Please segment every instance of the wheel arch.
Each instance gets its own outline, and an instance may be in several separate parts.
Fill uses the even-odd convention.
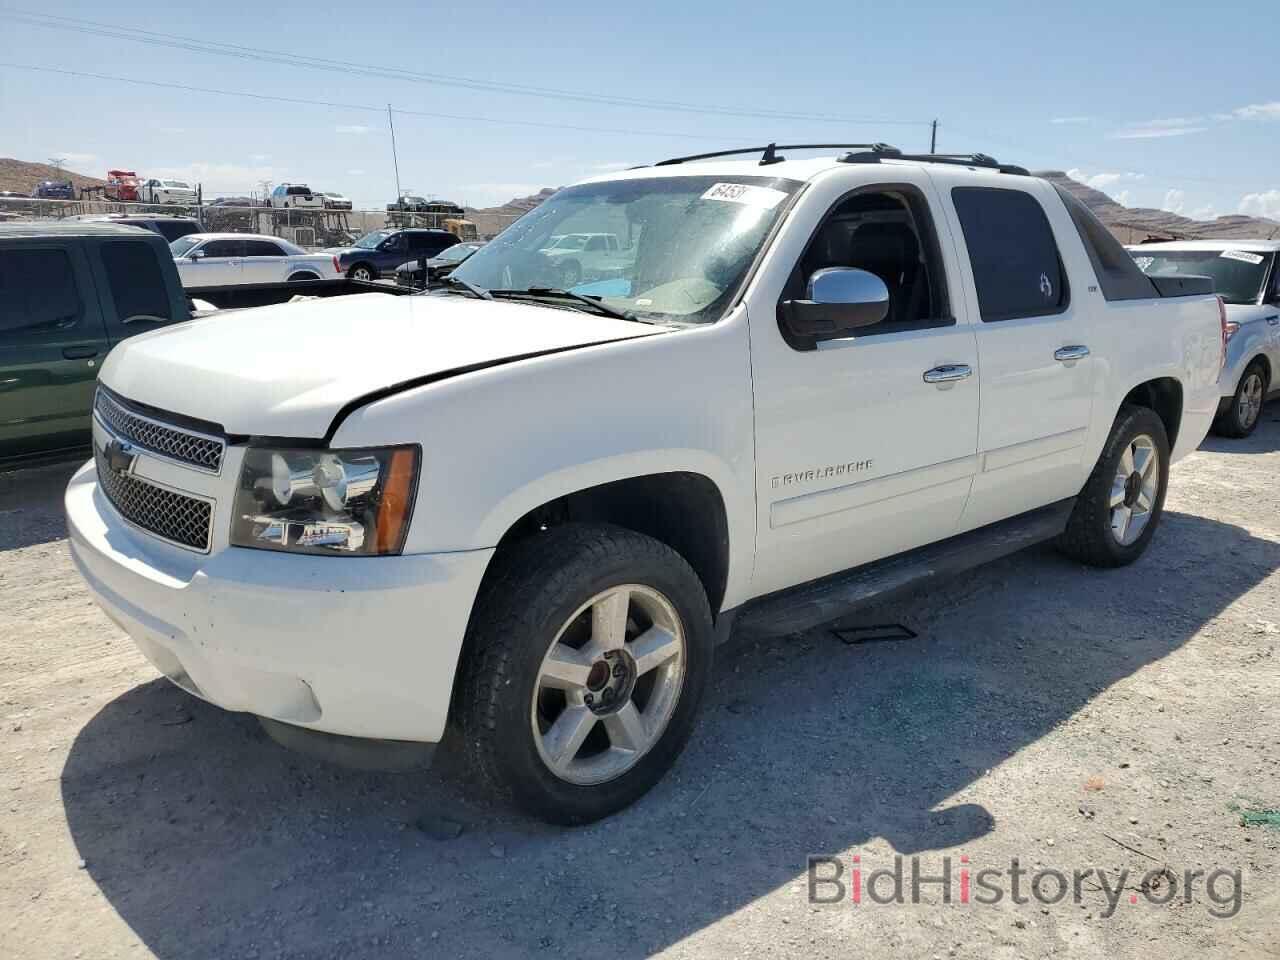
[[[612,524],[649,536],[671,547],[688,562],[703,584],[713,616],[718,615],[726,593],[730,559],[729,515],[720,487],[706,474],[688,471],[673,471],[628,477],[589,486],[559,495],[529,510],[510,524],[498,543],[497,552],[557,525],[570,522]]]
[[[1183,389],[1181,383],[1174,377],[1158,377],[1138,384],[1128,391],[1121,402],[1120,406],[1133,405],[1150,408],[1159,416],[1165,427],[1170,449],[1174,449],[1181,424],[1183,407]]]
[[[286,282],[293,282],[303,280],[316,280],[320,279],[319,274],[311,270],[299,270],[289,275]]]

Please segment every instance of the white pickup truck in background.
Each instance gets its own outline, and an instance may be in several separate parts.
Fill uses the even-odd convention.
[[[1145,244],[1129,248],[1140,268],[1149,275],[1198,275],[1211,277],[1226,309],[1227,356],[1220,382],[1222,394],[1213,431],[1227,437],[1242,438],[1255,431],[1267,396],[1280,388],[1280,240],[1182,241]]]
[[[746,160],[688,157],[585,182],[558,192],[469,258],[437,292],[396,298],[371,294],[244,311],[130,339],[111,352],[101,371],[94,426],[95,458],[72,478],[65,498],[73,557],[97,600],[163,674],[197,697],[260,717],[274,737],[305,749],[362,738],[373,748],[453,741],[497,791],[545,819],[576,824],[605,816],[638,798],[670,768],[691,733],[719,638],[802,629],[925,579],[1051,538],[1078,560],[1106,568],[1138,559],[1157,530],[1172,463],[1199,445],[1218,409],[1224,319],[1207,280],[1148,278],[1088,210],[1047,183],[985,157],[910,157],[878,144],[835,157],[784,160],[773,147]],[[633,237],[627,260],[607,282],[563,290],[552,238],[569,234]]]

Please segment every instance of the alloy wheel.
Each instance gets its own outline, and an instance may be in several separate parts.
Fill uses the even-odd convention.
[[[1109,503],[1112,534],[1121,546],[1129,546],[1139,539],[1149,523],[1155,506],[1160,481],[1159,452],[1152,438],[1144,433],[1132,438],[1121,455],[1113,481]]]
[[[684,626],[670,601],[655,589],[637,584],[617,586],[594,596],[568,619],[551,645],[538,671],[530,713],[531,728],[539,755],[549,770],[558,778],[577,785],[593,785],[615,779],[630,770],[660,740],[675,710],[684,684],[687,658]]]
[[[1242,427],[1247,430],[1252,428],[1260,415],[1262,409],[1264,396],[1263,381],[1261,375],[1256,372],[1251,372],[1246,377],[1241,387],[1237,410],[1238,418]]]

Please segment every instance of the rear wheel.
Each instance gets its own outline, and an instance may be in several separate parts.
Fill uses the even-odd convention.
[[[1259,422],[1268,386],[1266,366],[1259,360],[1252,363],[1241,377],[1229,407],[1216,418],[1213,425],[1215,432],[1227,437],[1242,438],[1249,436],[1254,430]]]
[[[349,269],[348,276],[350,279],[365,282],[375,280],[372,268],[366,264],[358,264]]]
[[[454,700],[469,761],[492,787],[530,813],[551,822],[573,824],[595,821],[630,804],[654,785],[672,765],[690,735],[711,665],[712,629],[707,600],[700,581],[681,556],[662,543],[632,531],[601,525],[566,525],[515,545],[488,576],[469,630],[466,658]]]
[[[1142,555],[1153,536],[1161,515],[1167,486],[1170,448],[1163,422],[1155,412],[1146,407],[1125,406],[1121,410],[1095,467],[1078,497],[1066,529],[1057,541],[1060,550],[1082,562],[1099,567],[1118,567],[1132,562]]]

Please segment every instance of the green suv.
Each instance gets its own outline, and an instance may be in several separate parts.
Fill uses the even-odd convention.
[[[29,224],[0,224],[0,468],[39,459],[52,459],[84,450],[90,441],[93,395],[98,369],[110,348],[128,337],[191,318],[190,303],[180,284],[172,257],[162,236],[134,227],[95,223]]]

